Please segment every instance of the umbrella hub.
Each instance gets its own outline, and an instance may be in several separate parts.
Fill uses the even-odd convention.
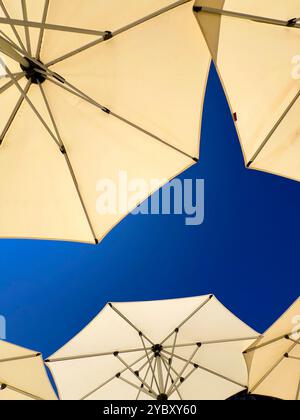
[[[44,71],[44,68],[43,68],[39,66],[34,62],[27,58],[25,58],[26,60],[29,64],[29,66],[23,66],[22,64],[20,65],[22,70],[25,74],[25,76],[29,81],[30,79],[33,84],[40,84],[44,83],[46,79],[45,75],[40,73],[39,71]],[[36,60],[39,62],[43,65],[43,64],[40,60]]]
[[[163,346],[159,344],[157,344],[152,347],[152,351],[155,355],[155,357],[159,357],[160,356],[163,349]]]
[[[160,394],[159,396],[158,394],[157,400],[160,401],[168,401],[169,398],[168,395],[164,394]]]

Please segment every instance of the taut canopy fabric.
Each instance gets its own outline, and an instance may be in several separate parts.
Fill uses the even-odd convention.
[[[298,0],[196,0],[195,15],[200,25],[222,80],[234,117],[247,167],[279,175],[300,181],[300,125],[299,121],[300,107],[300,19],[300,6]]]
[[[64,240],[97,243],[132,210],[158,188],[198,161],[202,108],[211,58],[204,39],[198,40],[201,33],[192,13],[194,1],[150,0],[73,0],[71,10],[69,0],[0,0],[0,49],[5,60],[6,76],[0,80],[0,193],[0,237],[7,237]],[[103,215],[96,206],[100,193],[98,183],[107,179],[129,203],[125,208],[117,206]],[[141,179],[149,188],[134,195],[118,184],[120,170],[127,175],[127,183]]]
[[[47,361],[56,382],[61,399],[68,400],[153,400],[223,400],[247,388],[247,369],[242,353],[259,335],[233,315],[213,295],[201,297],[163,301],[108,304],[96,318],[81,332]]]
[[[269,396],[285,400],[300,400],[300,298],[299,298],[286,313],[255,343],[248,349],[245,355],[249,371],[249,392],[253,394]]]
[[[0,400],[56,400],[57,398],[48,378],[42,358],[40,354],[11,344],[4,341],[0,341]]]

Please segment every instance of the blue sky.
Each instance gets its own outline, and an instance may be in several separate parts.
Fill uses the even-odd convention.
[[[129,216],[98,246],[53,242],[0,240],[0,313],[7,318],[7,339],[17,344],[40,351],[47,357],[67,341],[89,322],[102,308],[107,301],[146,300],[183,297],[213,293],[230,309],[261,333],[299,296],[299,272],[300,228],[299,224],[300,184],[271,175],[245,169],[240,147],[227,103],[215,70],[212,68],[207,92],[203,124],[200,162],[180,178],[205,179],[205,223],[196,227],[185,227],[184,216]]]

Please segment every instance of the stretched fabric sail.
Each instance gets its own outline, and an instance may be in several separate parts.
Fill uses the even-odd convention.
[[[298,0],[196,0],[194,12],[202,30],[223,83],[235,121],[247,167],[294,179],[300,181],[300,126],[299,122],[300,100],[300,25],[297,19],[300,17],[300,9]]]
[[[70,13],[70,1],[2,0],[0,4],[0,30],[10,39],[16,53],[28,59],[29,69],[23,69],[10,57],[3,56],[7,69],[6,78],[0,80],[0,236],[4,237],[64,240],[97,243],[132,210],[161,186],[197,162],[199,155],[200,130],[204,97],[211,59],[204,38],[199,42],[200,31],[192,12],[194,2],[190,0],[135,0],[125,1],[73,0],[72,7],[75,13]],[[100,211],[97,205],[100,193],[99,182],[107,180],[117,191],[117,197],[125,197],[126,206],[116,206],[106,212]],[[142,180],[148,187],[134,194],[119,184],[119,172],[126,173],[128,184]]]

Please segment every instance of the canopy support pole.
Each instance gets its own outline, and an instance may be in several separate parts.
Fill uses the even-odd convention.
[[[300,28],[300,24],[298,24],[299,19],[292,19],[287,21],[260,16],[231,11],[202,6],[195,6],[193,9],[196,14],[201,12],[230,17],[254,21],[260,23],[270,24],[278,26],[289,27]],[[293,26],[290,22],[294,22]]]
[[[167,368],[168,362],[168,361],[165,357],[161,355],[161,358],[164,366],[166,370],[167,372],[168,370],[168,366]],[[181,401],[183,399],[179,391],[177,386],[175,384],[175,389]],[[177,376],[178,374],[173,368],[170,364],[172,372]],[[174,380],[172,375],[170,372],[170,378],[173,383],[174,383]],[[164,388],[167,389],[167,388],[168,387]]]
[[[169,365],[168,370],[165,386],[164,393],[168,392],[167,391],[168,384],[170,377],[172,380],[171,375],[171,370],[174,357],[174,352],[175,354],[176,345],[179,331],[177,328],[175,331],[174,343],[173,344],[171,357],[169,361]]]
[[[156,378],[155,374],[155,370],[153,368],[152,363],[150,363],[150,359],[145,343],[143,336],[143,334],[141,333],[139,334],[144,348],[144,350],[147,356],[150,368],[151,368],[153,376],[154,379],[158,390],[159,390],[159,385]]]

